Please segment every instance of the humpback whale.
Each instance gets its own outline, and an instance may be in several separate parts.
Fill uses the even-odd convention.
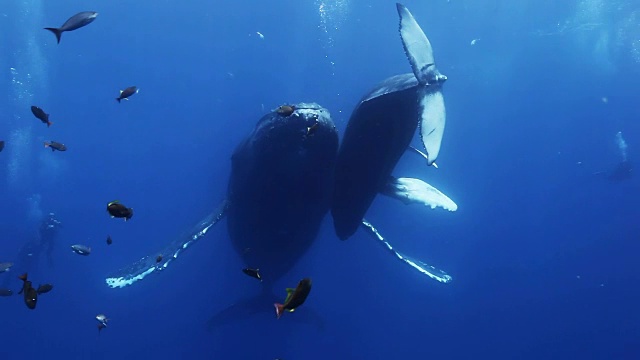
[[[328,111],[317,104],[297,104],[290,115],[276,111],[268,114],[259,121],[254,130],[238,147],[232,157],[232,170],[229,182],[227,199],[228,203],[227,220],[229,235],[236,251],[249,267],[260,268],[265,283],[274,280],[286,273],[309,247],[315,239],[321,222],[328,211],[333,182],[333,170],[338,147],[338,134]],[[307,129],[314,128],[312,133]]]
[[[192,230],[176,239],[160,252],[162,260],[156,264],[156,255],[148,256],[108,277],[105,282],[111,287],[124,287],[144,278],[151,273],[165,269],[187,248],[206,234],[208,229],[226,216],[229,236],[234,248],[247,266],[260,269],[266,288],[288,271],[310,246],[315,239],[321,222],[329,209],[338,144],[338,133],[328,110],[315,103],[301,103],[291,106],[291,111],[284,112],[278,109],[267,114],[260,119],[252,132],[239,144],[231,157],[232,166],[226,198],[217,209],[195,225]]]
[[[336,165],[335,182],[331,211],[334,221],[335,230],[339,238],[344,240],[353,235],[361,224],[365,214],[377,194],[385,190],[392,178],[391,173],[402,155],[407,150],[417,128],[420,123],[420,135],[425,148],[428,165],[434,165],[439,153],[445,124],[445,109],[441,86],[448,78],[439,72],[435,64],[432,47],[428,39],[407,8],[401,4],[396,4],[400,20],[399,29],[404,48],[413,72],[406,74],[393,76],[383,81],[362,98],[350,117],[339,151]]]

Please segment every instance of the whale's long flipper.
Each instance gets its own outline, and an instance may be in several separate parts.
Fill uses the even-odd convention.
[[[166,269],[172,261],[178,258],[187,248],[206,235],[209,229],[218,222],[225,216],[228,203],[225,199],[215,212],[208,215],[194,226],[190,231],[177,238],[169,244],[160,252],[144,257],[132,264],[119,270],[105,279],[108,286],[112,288],[121,288],[134,283],[145,278],[149,274]]]
[[[441,90],[442,84],[447,80],[446,76],[440,73],[435,64],[431,43],[406,7],[398,3],[397,8],[400,19],[400,33],[405,52],[408,58],[415,76],[421,86],[418,92],[420,123],[420,133],[428,158],[428,165],[432,165],[438,157],[445,125],[446,115],[443,96]]]
[[[429,87],[424,87],[418,90],[420,122],[420,136],[427,154],[427,161],[428,165],[432,165],[437,159],[440,149],[446,121],[446,112],[443,95],[440,87],[433,89]]]
[[[419,260],[413,259],[403,254],[396,251],[391,245],[370,223],[363,219],[362,224],[369,234],[381,242],[382,242],[386,249],[393,253],[397,258],[421,273],[429,277],[442,283],[447,283],[451,281],[452,277],[442,270],[438,269]]]
[[[430,42],[418,24],[413,16],[404,5],[397,3],[397,9],[400,19],[399,29],[402,40],[405,53],[408,58],[415,76],[421,85],[428,85],[432,80],[432,72],[436,70],[432,47]]]
[[[458,205],[446,195],[434,187],[419,179],[413,178],[394,178],[392,177],[381,193],[399,200],[406,204],[416,203],[431,207],[432,209],[439,207],[449,211],[457,211]]]

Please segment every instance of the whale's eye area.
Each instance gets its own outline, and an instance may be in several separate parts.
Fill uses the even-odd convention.
[[[276,111],[277,113],[286,117],[290,116],[295,110],[295,107],[292,105],[281,105]]]

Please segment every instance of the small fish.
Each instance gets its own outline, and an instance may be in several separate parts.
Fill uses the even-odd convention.
[[[319,123],[317,122],[312,125],[313,126],[307,127],[307,136],[312,136],[318,128],[319,127]]]
[[[103,314],[99,314],[94,318],[101,324],[105,326],[103,327],[107,327],[107,322],[110,320],[106,317],[107,316]]]
[[[139,89],[135,86],[130,86],[123,90],[120,90],[120,96],[115,99],[120,103],[122,99],[128,100],[128,98],[134,94],[138,93]]]
[[[256,34],[261,38],[259,39],[264,39],[264,36],[261,32],[257,31]]]
[[[66,151],[67,149],[66,145],[63,144],[55,141],[52,141],[48,142],[44,142],[44,147],[47,148],[47,147],[51,148],[52,152],[56,150],[61,151]]]
[[[38,287],[36,291],[37,291],[38,294],[42,294],[50,292],[53,288],[53,285],[49,284],[43,284]]]
[[[244,274],[259,280],[262,282],[262,279],[258,269],[257,269],[246,268],[242,270]]]
[[[112,240],[110,236],[110,235],[108,236],[106,241],[107,245],[111,245],[112,244]]]
[[[90,255],[91,251],[91,248],[84,245],[78,244],[76,244],[71,246],[72,251],[80,255],[86,256]]]
[[[0,152],[4,149],[5,145],[5,141],[0,141]]]
[[[9,271],[10,269],[13,265],[13,263],[9,262],[2,262],[4,263],[0,263],[0,273]]]
[[[290,116],[295,110],[295,107],[291,105],[283,105],[279,107],[276,110],[277,113],[286,117]]]
[[[72,31],[78,29],[87,25],[94,21],[98,15],[98,13],[93,11],[85,11],[76,14],[68,19],[61,27],[57,28],[44,28],[45,30],[49,30],[55,34],[58,45],[60,42],[62,33],[66,31]]]
[[[158,255],[156,258],[156,263],[160,263],[163,259],[163,256],[162,255]]]
[[[127,220],[131,219],[133,213],[133,208],[128,208],[122,204],[117,200],[110,202],[107,206],[107,210],[112,218],[124,218],[126,222]]]
[[[480,41],[480,38],[476,38],[478,39],[473,39],[470,44],[470,45],[474,46],[473,45],[477,44],[478,41]]]
[[[32,286],[32,282],[27,280],[28,276],[26,272],[18,278],[23,281],[23,286],[19,293],[19,294],[23,294],[26,306],[30,309],[35,309],[37,302],[38,294],[36,290]]]
[[[5,297],[12,296],[13,293],[12,290],[8,289],[0,288],[0,296]]]
[[[302,305],[305,301],[310,292],[312,284],[310,278],[305,278],[300,281],[295,289],[289,288],[286,289],[287,293],[287,296],[283,304],[277,303],[274,304],[276,311],[277,318],[279,319],[285,310],[291,312],[292,312],[298,307]]]
[[[36,106],[31,106],[31,110],[35,117],[39,119],[42,123],[47,124],[48,127],[52,125],[53,124],[49,119],[49,114],[45,113],[44,110]]]
[[[103,314],[99,314],[94,318],[99,322],[97,326],[100,334],[101,330],[107,327],[107,322],[110,320]]]

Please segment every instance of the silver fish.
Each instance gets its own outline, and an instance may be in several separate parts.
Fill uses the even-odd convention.
[[[66,31],[72,31],[78,29],[87,25],[94,21],[98,15],[98,13],[93,11],[85,11],[76,14],[68,19],[61,27],[57,28],[49,27],[51,28],[43,28],[46,30],[50,30],[56,37],[58,45],[61,39],[62,33]]]
[[[77,244],[71,246],[73,252],[74,252],[80,255],[86,256],[90,255],[91,251],[91,248],[84,245]]]

